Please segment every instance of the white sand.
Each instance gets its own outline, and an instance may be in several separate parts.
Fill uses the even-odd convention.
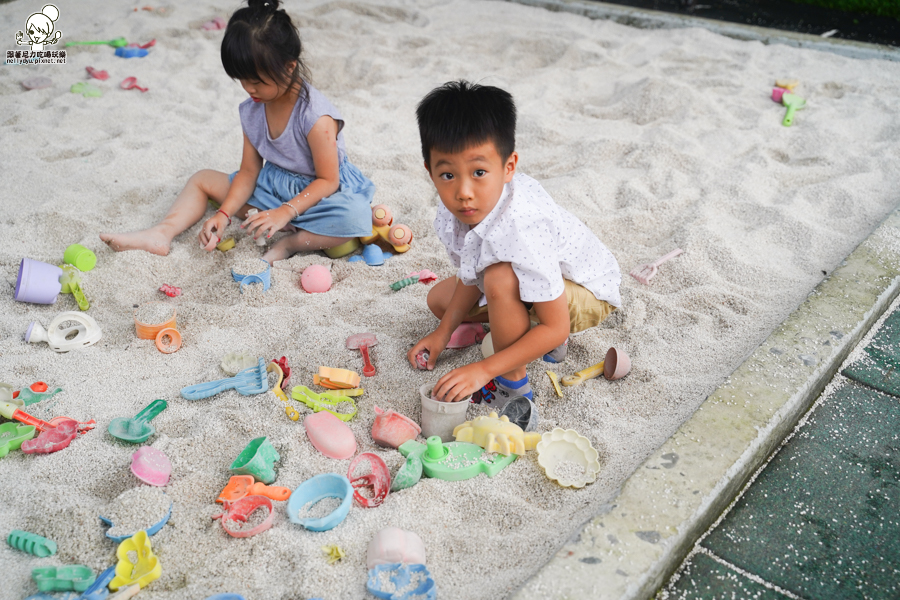
[[[900,65],[722,38],[703,30],[648,31],[496,1],[293,2],[316,85],[342,110],[350,158],[378,185],[377,201],[388,204],[415,235],[411,251],[376,268],[317,255],[295,257],[272,270],[272,287],[247,286],[242,296],[229,271],[235,261],[262,254],[250,238],[226,254],[199,249],[196,226],[177,239],[168,257],[107,250],[97,233],[140,229],[159,220],[190,174],[205,167],[231,172],[239,165],[241,134],[236,105],[247,96],[220,68],[219,33],[199,30],[200,23],[236,9],[234,0],[175,4],[163,15],[130,9],[148,2],[58,1],[63,39],[158,39],[148,58],[125,60],[103,45],[72,49],[66,66],[0,67],[0,167],[4,215],[0,221],[0,268],[9,285],[0,302],[0,380],[22,388],[39,379],[66,391],[29,409],[37,417],[96,418],[98,427],[55,455],[25,455],[16,450],[0,461],[0,537],[16,527],[56,540],[60,553],[42,561],[0,544],[1,598],[18,599],[36,591],[29,572],[38,565],[83,563],[98,571],[114,563],[116,547],[96,518],[102,507],[138,483],[128,470],[135,447],[118,442],[105,431],[112,417],[132,416],[157,397],[170,402],[148,443],[168,454],[174,469],[165,493],[175,502],[171,520],[151,541],[164,575],[140,593],[149,600],[201,599],[215,592],[238,592],[250,599],[365,598],[365,546],[386,525],[413,530],[423,538],[441,599],[501,598],[537,570],[573,531],[614,495],[624,480],[895,205],[900,177]],[[221,511],[214,501],[229,478],[228,467],[251,438],[267,435],[281,456],[276,484],[292,489],[319,472],[345,473],[349,463],[321,457],[272,393],[247,398],[233,391],[192,403],[179,398],[180,387],[220,378],[223,354],[246,349],[268,359],[287,355],[295,384],[310,385],[319,364],[362,371],[360,353],[343,347],[348,334],[369,330],[379,337],[372,356],[379,375],[365,381],[358,415],[351,424],[361,451],[375,451],[395,473],[403,461],[398,452],[374,447],[369,434],[376,405],[419,419],[419,386],[479,357],[477,348],[445,353],[435,374],[411,370],[404,358],[407,348],[437,324],[424,305],[428,286],[417,284],[392,293],[388,284],[424,267],[448,277],[452,269],[431,228],[437,199],[422,166],[413,108],[435,85],[460,77],[507,88],[518,99],[520,170],[539,179],[558,202],[581,218],[613,251],[625,273],[679,246],[685,253],[664,266],[648,288],[623,279],[624,309],[600,328],[573,339],[567,362],[552,368],[562,376],[600,361],[611,344],[631,354],[634,371],[622,381],[592,380],[555,398],[541,361],[529,366],[541,416],[539,431],[571,427],[590,438],[604,466],[597,481],[581,490],[563,489],[545,478],[532,451],[495,477],[455,483],[427,479],[373,509],[353,508],[344,523],[325,533],[311,533],[289,523],[284,505],[277,502],[273,529],[249,539],[231,539],[211,517]],[[30,320],[48,323],[60,310],[77,310],[70,295],[47,307],[12,301],[16,272],[22,256],[59,264],[66,246],[77,241],[97,251],[98,267],[84,276],[83,289],[105,334],[96,346],[63,355],[21,340]],[[134,334],[133,307],[151,299],[175,304],[184,348],[168,356]],[[789,129],[780,125],[784,110],[767,98],[775,77],[797,77],[809,103]],[[20,1],[0,5],[0,31],[8,49],[37,4]],[[301,268],[313,263],[329,265],[335,282],[329,293],[308,295],[296,287]],[[89,65],[111,72],[100,99],[67,92]],[[18,83],[31,75],[50,75],[56,86],[26,93]],[[328,566],[321,546],[337,543],[348,556]],[[117,89],[126,76],[134,76],[150,92]],[[183,288],[182,296],[170,300],[157,291],[163,282]]]

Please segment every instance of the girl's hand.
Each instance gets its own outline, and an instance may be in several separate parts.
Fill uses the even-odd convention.
[[[482,360],[450,371],[439,379],[433,390],[433,397],[437,400],[447,402],[458,402],[464,400],[480,389],[492,379],[491,375],[484,368]]]
[[[263,235],[269,238],[288,224],[295,216],[295,212],[289,207],[282,205],[280,207],[260,212],[250,216],[242,223],[240,227],[245,229],[256,239]]]
[[[228,225],[228,220],[222,212],[217,212],[204,223],[198,236],[201,248],[208,251],[215,249],[215,246],[221,241],[221,237]]]
[[[427,352],[429,356],[426,366],[426,370],[433,370],[439,355],[445,349],[450,337],[442,334],[437,330],[423,338],[408,351],[407,356],[410,363],[413,368],[419,368],[415,357],[421,352]]]

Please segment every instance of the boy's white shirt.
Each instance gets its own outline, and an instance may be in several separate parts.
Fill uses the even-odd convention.
[[[510,262],[519,280],[520,299],[525,302],[542,302],[554,300],[564,293],[564,278],[584,286],[597,298],[617,307],[621,306],[620,288],[621,276],[618,264],[612,254],[590,229],[575,216],[558,206],[535,179],[517,172],[506,185],[496,206],[474,229],[459,221],[443,204],[439,205],[434,224],[438,237],[445,247],[457,271],[457,277],[466,285],[476,285],[484,293],[483,276],[485,268],[495,263]],[[478,304],[483,305],[487,302],[483,296]]]

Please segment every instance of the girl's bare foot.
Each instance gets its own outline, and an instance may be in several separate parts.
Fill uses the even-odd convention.
[[[141,231],[117,234],[102,233],[98,236],[112,249],[117,252],[131,250],[143,250],[158,255],[165,256],[169,253],[171,240],[156,229],[152,228]]]

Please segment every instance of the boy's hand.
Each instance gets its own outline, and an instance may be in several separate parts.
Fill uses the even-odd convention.
[[[222,213],[218,212],[204,222],[204,223],[198,236],[201,248],[208,251],[214,250],[216,246],[221,240],[221,235],[225,230],[228,225],[228,220]]]
[[[491,374],[483,367],[483,360],[450,371],[439,379],[433,390],[433,396],[436,400],[448,402],[457,402],[465,400],[475,392],[479,390],[491,380]]]
[[[430,371],[434,369],[439,354],[445,349],[450,337],[442,334],[437,330],[423,338],[408,351],[407,357],[410,364],[413,368],[420,368],[416,361],[417,355],[421,352],[427,352],[429,356],[425,368]]]

